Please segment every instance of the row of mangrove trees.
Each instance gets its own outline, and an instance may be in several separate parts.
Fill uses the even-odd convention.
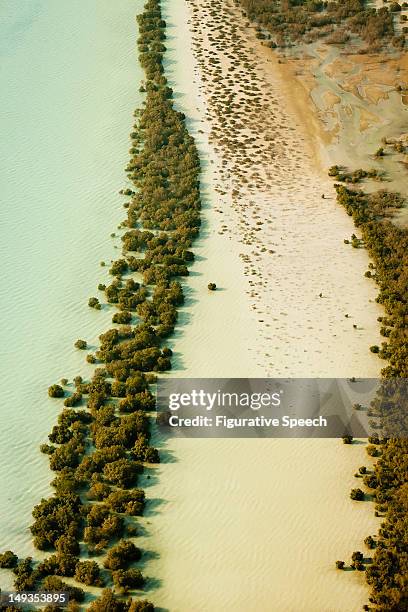
[[[379,532],[375,537],[368,536],[365,541],[368,548],[374,550],[371,562],[364,568],[367,581],[370,587],[369,604],[365,604],[365,609],[380,612],[402,612],[408,608],[408,441],[407,381],[408,377],[408,229],[393,223],[392,218],[394,211],[404,205],[400,195],[384,191],[368,194],[361,191],[352,190],[341,184],[336,184],[337,200],[352,217],[373,262],[365,275],[375,280],[379,288],[377,300],[385,309],[385,316],[380,316],[381,331],[384,341],[380,347],[375,346],[370,349],[388,362],[382,370],[382,383],[371,409],[378,418],[378,424],[384,436],[374,436],[369,440],[375,444],[366,447],[370,454],[378,457],[373,472],[363,477],[375,501],[376,515],[384,517]]]
[[[64,406],[41,451],[48,455],[51,469],[55,474],[52,484],[55,493],[34,507],[31,530],[35,547],[50,554],[39,563],[30,558],[20,559],[10,550],[0,555],[0,567],[10,568],[15,575],[14,584],[16,590],[68,591],[70,595],[69,609],[74,612],[85,599],[87,586],[105,588],[101,596],[89,605],[91,612],[148,612],[154,608],[150,602],[137,598],[133,600],[115,596],[143,589],[146,579],[136,565],[144,552],[133,542],[139,531],[134,518],[143,514],[146,502],[144,490],[137,485],[147,464],[160,462],[159,451],[150,445],[151,421],[155,405],[154,385],[158,373],[171,369],[172,350],[166,344],[176,325],[179,308],[185,301],[180,278],[189,274],[188,267],[195,258],[190,248],[200,228],[199,158],[195,144],[187,129],[184,115],[173,107],[173,93],[164,74],[163,59],[166,48],[166,24],[162,17],[160,0],[148,0],[138,18],[139,31],[138,46],[140,62],[145,72],[144,91],[145,97],[142,107],[135,111],[135,122],[131,134],[130,160],[126,169],[130,185],[120,192],[126,198],[122,256],[110,265],[110,282],[98,286],[102,297],[89,299],[89,307],[115,309],[111,328],[101,335],[99,349],[87,355],[87,361],[96,364],[92,380],[84,380],[78,375],[70,386],[65,379],[49,388],[49,396],[63,401]],[[87,351],[87,342],[79,339],[74,346]],[[74,578],[78,586],[62,581],[64,577]],[[22,608],[8,606],[9,611]]]

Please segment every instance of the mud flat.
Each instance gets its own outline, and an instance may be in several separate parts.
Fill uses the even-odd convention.
[[[274,63],[276,69],[280,71],[285,93],[295,90],[297,98],[297,110],[301,118],[308,126],[309,135],[315,146],[324,168],[337,163],[353,169],[362,168],[373,168],[383,175],[383,182],[368,182],[363,186],[366,191],[382,189],[399,192],[408,197],[407,165],[408,161],[406,128],[408,115],[407,85],[408,81],[408,56],[404,50],[398,50],[389,45],[384,45],[382,51],[364,53],[357,39],[346,45],[327,45],[323,39],[309,45],[298,44],[289,49],[273,51],[265,48],[261,51],[265,61]],[[406,207],[398,215],[401,221],[406,224],[408,220],[408,215]],[[384,147],[384,156],[376,157],[375,153],[380,146]],[[393,145],[398,142],[405,146],[397,151]],[[402,14],[408,15],[408,10],[404,7]],[[396,27],[400,23],[395,16]]]
[[[351,219],[335,204],[332,185],[321,168],[307,128],[299,118],[294,101],[286,95],[280,71],[267,57],[259,59],[263,49],[232,3],[206,0],[173,3],[168,0],[163,6],[170,33],[166,68],[179,108],[185,112],[203,157],[204,228],[196,249],[198,257],[188,282],[188,298],[175,339],[177,377],[317,376],[378,376],[380,364],[367,348],[380,340],[376,318],[382,313],[375,301],[376,287],[363,276],[368,264],[366,252],[342,244],[355,231]],[[368,598],[364,579],[360,572],[337,572],[335,559],[347,560],[353,550],[364,550],[363,539],[379,527],[370,504],[350,501],[349,496],[357,467],[368,462],[363,442],[347,447],[338,440],[158,440],[165,462],[150,472],[145,491],[150,500],[145,521],[144,548],[151,552],[145,572],[151,577],[151,599],[165,611],[261,610],[343,612],[360,609]],[[216,282],[221,291],[207,292],[207,282]]]

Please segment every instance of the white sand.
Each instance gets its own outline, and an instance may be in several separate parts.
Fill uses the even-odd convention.
[[[187,23],[189,12],[185,2],[168,2],[164,5],[170,35],[167,67],[180,109],[185,111],[199,143],[206,164],[203,175],[206,200],[212,207],[204,209],[205,231],[196,249],[199,256],[189,281],[191,301],[186,309],[175,345],[181,368],[177,376],[377,376],[381,363],[367,351],[370,344],[379,342],[375,286],[363,277],[368,262],[366,253],[345,246],[342,241],[354,231],[353,223],[335,203],[331,184],[316,167],[297,119],[279,93],[281,88],[275,73],[259,71],[258,76],[271,108],[257,121],[244,116],[245,126],[268,154],[265,132],[272,133],[272,158],[267,163],[254,155],[245,172],[260,172],[262,183],[249,194],[237,173],[239,147],[228,151],[227,173],[219,173],[224,148],[215,139],[210,147],[206,134],[217,125],[207,100],[214,87],[201,85],[207,61],[198,74]],[[167,611],[235,611],[346,612],[359,609],[368,598],[363,576],[357,572],[338,572],[334,566],[335,559],[349,560],[353,550],[365,550],[362,540],[379,527],[371,504],[350,501],[348,493],[356,481],[352,475],[361,464],[368,464],[363,443],[347,447],[337,440],[171,440],[165,448],[167,462],[156,468],[146,492],[151,500],[143,543],[151,554],[144,571],[152,578],[152,600]],[[200,28],[195,54],[206,44],[208,61],[208,16],[199,11],[192,22]],[[225,14],[229,3],[213,2],[223,23],[234,23],[235,16]],[[250,257],[250,266],[262,276],[247,276],[240,253]],[[247,54],[257,42],[238,35],[240,48]],[[256,236],[254,206],[261,220],[270,220]],[[210,294],[205,287],[212,280],[224,290]],[[190,5],[206,9],[209,0],[191,0]],[[262,245],[276,252],[272,255],[259,252]],[[243,229],[253,244],[243,244]],[[240,189],[240,197],[232,198],[232,188]],[[224,198],[214,193],[217,189],[227,192]],[[228,31],[223,34],[227,47],[230,43]],[[223,222],[230,230],[220,235]],[[250,279],[263,285],[250,286]],[[210,109],[209,122],[203,118]],[[321,192],[331,196],[322,200]]]

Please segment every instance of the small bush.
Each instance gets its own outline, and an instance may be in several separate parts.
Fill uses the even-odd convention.
[[[104,567],[113,570],[126,569],[129,564],[135,561],[139,561],[141,557],[141,551],[131,541],[125,540],[121,540],[117,545],[110,549],[104,562]]]
[[[48,395],[53,398],[60,398],[64,396],[64,392],[63,388],[60,385],[56,384],[52,384],[48,389]]]
[[[85,350],[87,347],[87,343],[86,341],[82,339],[78,339],[74,344],[75,348],[82,350]]]
[[[140,589],[144,586],[145,580],[140,570],[133,568],[126,570],[121,569],[113,572],[112,576],[115,587],[126,593],[130,589]]]
[[[101,309],[101,305],[97,297],[90,297],[88,301],[88,306],[99,310]]]
[[[100,571],[99,565],[94,561],[85,560],[87,561],[81,561],[77,564],[74,577],[79,582],[81,582],[89,586],[101,586]]]
[[[356,488],[351,490],[350,495],[351,499],[355,500],[360,501],[364,500],[364,493],[360,488]]]
[[[12,551],[8,550],[1,554],[0,555],[0,568],[6,568],[10,569],[15,567],[17,565],[18,559],[17,555],[15,555]]]

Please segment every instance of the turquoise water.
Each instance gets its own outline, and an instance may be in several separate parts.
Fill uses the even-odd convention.
[[[101,268],[98,262],[116,257],[119,240],[109,237],[124,216],[118,190],[125,185],[124,168],[127,160],[133,109],[140,103],[139,87],[141,74],[137,61],[135,16],[142,6],[142,0],[72,0],[68,2],[49,0],[0,0],[1,102],[1,180],[0,235],[1,287],[0,354],[2,383],[0,445],[0,549],[11,548],[19,555],[33,554],[29,529],[32,506],[48,493],[51,475],[46,457],[40,454],[37,446],[45,441],[61,404],[47,397],[47,387],[54,382],[89,372],[83,353],[73,348],[76,338],[84,338],[93,346],[98,336],[109,324],[111,314],[106,310],[98,312],[87,307],[87,299],[96,293],[97,284],[107,278],[107,268]],[[0,576],[0,586],[7,586],[4,571]]]

